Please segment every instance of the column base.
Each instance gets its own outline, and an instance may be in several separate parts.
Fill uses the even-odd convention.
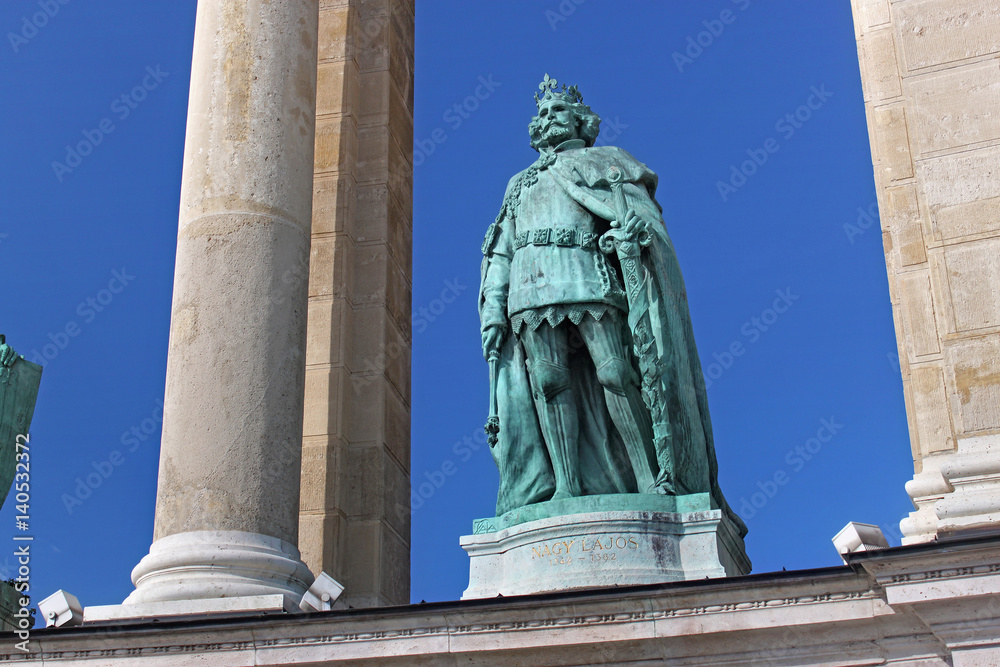
[[[733,522],[714,506],[708,493],[674,497],[639,494],[590,496],[533,505],[500,517],[475,522],[476,534],[461,537],[461,545],[470,555],[470,584],[461,599],[487,598],[597,587],[648,584],[749,574],[751,566],[745,552],[744,542]],[[548,513],[545,506],[558,503],[570,507],[575,504],[590,511],[510,523],[519,519]]]
[[[954,490],[935,504],[935,512],[938,518],[938,532],[953,534],[968,530],[995,529],[1000,523],[1000,435],[987,435],[958,439],[958,452],[949,457],[940,467],[942,476]]]
[[[1000,434],[959,438],[957,451],[924,458],[922,471],[906,484],[906,489],[917,509],[901,522],[904,545],[933,541],[945,535],[954,537],[968,531],[990,530],[1000,526]]]
[[[225,598],[258,598],[262,596],[282,596],[287,609],[296,609],[313,580],[313,575],[302,561],[297,547],[275,537],[239,531],[191,531],[168,536],[155,541],[150,547],[150,551],[133,570],[131,578],[137,589],[123,602],[123,606],[181,601],[214,600]]]
[[[905,484],[905,488],[916,509],[900,522],[900,529],[902,533],[902,545],[908,545],[930,542],[937,538],[938,528],[938,517],[935,511],[936,503],[955,490],[941,474],[940,465],[947,460],[948,455],[938,455],[923,459],[922,471]]]

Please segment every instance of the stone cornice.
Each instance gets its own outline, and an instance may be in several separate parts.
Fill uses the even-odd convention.
[[[214,666],[360,663],[404,664],[415,655],[451,663],[460,658],[499,663],[516,655],[547,664],[548,656],[572,664],[613,664],[627,659],[682,660],[691,665],[796,663],[808,659],[811,664],[876,664],[887,655],[934,664],[948,659],[952,650],[965,650],[995,640],[1000,608],[989,591],[1000,584],[1000,537],[984,536],[959,541],[912,546],[850,556],[850,566],[658,585],[584,590],[563,593],[292,615],[207,615],[154,622],[98,623],[72,628],[33,631],[30,654],[0,654],[0,661],[26,665],[89,664],[130,666],[136,658],[164,658],[169,665],[195,655],[208,657]],[[1,645],[13,647],[12,635],[0,636]]]
[[[97,624],[72,629],[40,631],[33,635],[33,645],[42,650],[29,656],[0,654],[0,659],[27,664],[55,663],[64,660],[120,660],[123,665],[139,657],[216,654],[220,664],[243,664],[242,655],[252,655],[257,664],[294,664],[337,655],[339,659],[384,658],[413,654],[458,653],[486,654],[501,647],[535,651],[567,643],[566,650],[594,651],[610,660],[619,650],[636,643],[657,655],[668,638],[691,640],[691,632],[743,634],[751,639],[746,645],[772,651],[776,645],[794,653],[795,645],[806,644],[812,631],[795,629],[822,621],[837,635],[836,624],[864,625],[875,615],[891,615],[865,577],[845,567],[809,571],[781,573],[709,581],[519,597],[501,600],[453,602],[380,609],[338,611],[304,615],[209,617],[151,623]],[[845,635],[857,636],[856,627]]]

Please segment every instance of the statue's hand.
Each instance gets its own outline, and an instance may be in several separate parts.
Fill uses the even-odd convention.
[[[19,357],[15,351],[11,347],[6,344],[4,335],[0,333],[0,367],[11,367]]]
[[[649,235],[649,224],[639,216],[631,207],[627,212],[624,223],[621,227],[627,239],[634,239],[642,235]]]
[[[505,328],[500,325],[490,325],[482,332],[482,341],[484,358],[489,359],[491,352],[499,353],[505,334]]]

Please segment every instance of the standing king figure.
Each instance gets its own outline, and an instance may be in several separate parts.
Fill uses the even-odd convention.
[[[711,493],[717,506],[733,517],[717,484],[717,467],[703,375],[694,342],[685,290],[676,257],[654,197],[657,175],[621,148],[594,145],[601,123],[574,86],[560,88],[547,74],[536,95],[537,113],[528,126],[532,147],[540,153],[535,163],[510,179],[500,212],[484,238],[479,306],[484,356],[498,358],[495,381],[500,430],[491,450],[501,474],[496,515],[533,503],[597,494],[644,493],[670,494]]]

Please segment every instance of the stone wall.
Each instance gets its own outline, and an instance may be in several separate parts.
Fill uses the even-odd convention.
[[[945,532],[996,525],[1000,518],[1000,243],[1000,1],[985,0],[852,0],[864,95],[915,473],[906,488],[917,509],[901,525],[907,543],[931,540]]]
[[[409,603],[410,337],[414,0],[322,0],[320,4],[316,145],[315,162],[299,544],[304,559],[314,572],[325,571],[346,586],[343,600],[354,607]]]

